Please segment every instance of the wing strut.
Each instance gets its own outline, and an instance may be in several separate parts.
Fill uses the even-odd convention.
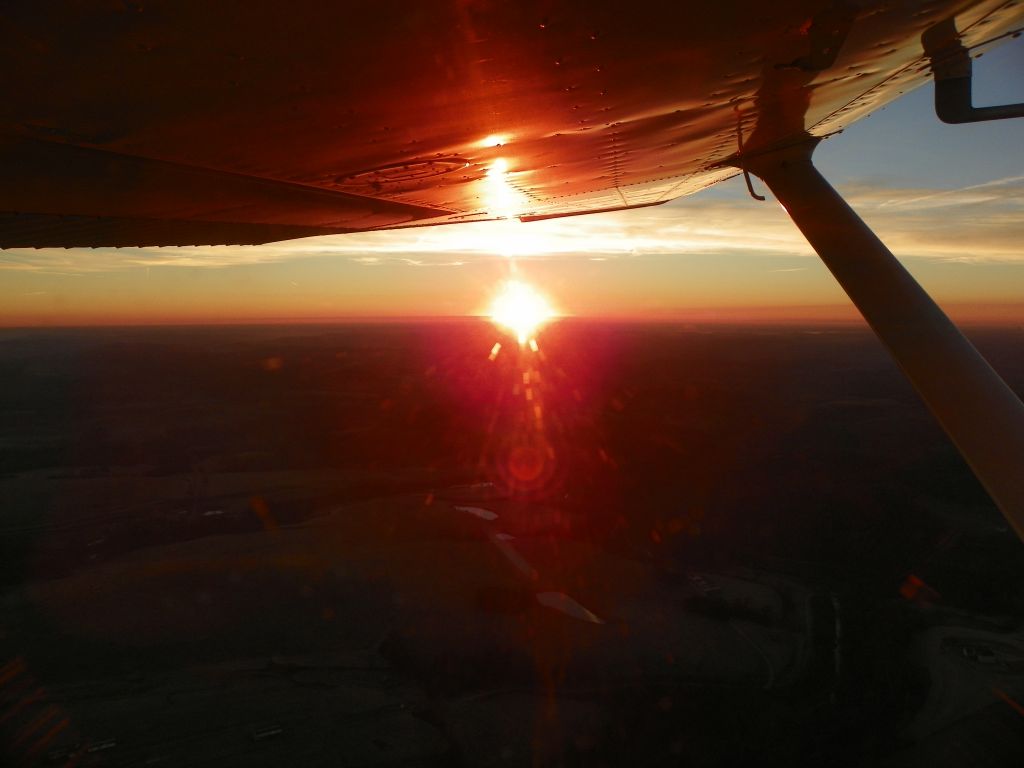
[[[818,140],[810,140],[794,146],[744,158],[744,165],[770,188],[904,372],[1021,539],[1024,540],[1024,404],[1005,383],[879,239],[814,167],[811,157]]]

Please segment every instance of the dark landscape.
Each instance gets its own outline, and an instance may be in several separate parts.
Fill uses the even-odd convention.
[[[1024,759],[1024,548],[874,337],[863,326],[754,326],[611,323],[566,319],[543,328],[535,351],[476,319],[378,324],[1,330],[0,339],[0,765],[302,765],[388,766],[673,765],[1016,765]],[[968,328],[968,335],[1018,394],[1024,393],[1024,328]]]

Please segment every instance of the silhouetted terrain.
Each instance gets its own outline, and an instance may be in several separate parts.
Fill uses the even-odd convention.
[[[269,764],[438,765],[795,764],[953,764],[958,750],[989,766],[1024,756],[1015,702],[1024,696],[1024,549],[875,339],[864,329],[607,324],[566,320],[543,329],[535,352],[476,320],[327,326],[30,330],[0,331],[0,746],[15,764]],[[1024,392],[1024,330],[980,328],[969,335],[1018,393]]]

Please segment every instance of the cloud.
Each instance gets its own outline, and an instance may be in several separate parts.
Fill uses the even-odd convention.
[[[875,188],[864,185],[848,190],[849,200],[894,252],[900,255],[968,262],[1024,262],[1024,176],[1012,176],[980,184],[941,190]]]
[[[151,267],[191,267],[222,268],[314,258],[340,259],[361,266],[401,265],[420,268],[457,267],[474,260],[512,256],[552,259],[648,259],[687,255],[725,257],[738,253],[813,257],[813,251],[777,203],[757,203],[738,190],[735,195],[697,195],[657,207],[529,223],[508,221],[349,234],[254,246],[242,246],[0,251],[0,269],[67,275]],[[974,262],[1024,262],[1024,176],[1009,177],[954,189],[903,188],[870,184],[848,185],[841,192],[898,256]]]
[[[903,209],[930,210],[930,209],[982,204],[994,202],[1001,204],[1024,204],[1024,176],[1012,176],[979,184],[966,186],[961,188],[927,192],[915,196],[908,190],[904,190],[904,197],[888,199],[877,207],[895,207]]]

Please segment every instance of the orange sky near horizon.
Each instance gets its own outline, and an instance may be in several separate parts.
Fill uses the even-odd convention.
[[[8,251],[0,287],[0,326],[304,322],[380,318],[442,317],[485,314],[494,293],[511,275],[535,286],[562,315],[630,319],[748,322],[856,322],[855,309],[777,203],[751,202],[738,179],[702,194],[655,208],[534,223],[504,222],[335,236],[248,247]],[[860,185],[843,191],[921,283],[956,320],[967,322],[1024,323],[1024,262],[1019,245],[1024,239],[1024,177],[1015,177],[965,189],[933,190]]]
[[[514,273],[505,259],[485,259],[455,267],[362,266],[329,259],[302,265],[291,262],[210,269],[167,266],[53,277],[21,273],[7,276],[3,287],[8,294],[0,311],[1,326],[46,326],[313,322],[450,317],[484,315],[500,285]],[[516,260],[514,277],[536,288],[551,303],[557,315],[635,320],[676,320],[694,322],[863,322],[818,259],[796,257],[759,264],[735,256],[677,257],[622,262],[563,259]],[[1024,281],[1024,265],[984,265],[916,260],[907,265],[955,321],[992,324],[1024,324],[1024,305],[1018,288]],[[979,282],[978,269],[992,274]],[[27,289],[12,296],[20,283]]]

